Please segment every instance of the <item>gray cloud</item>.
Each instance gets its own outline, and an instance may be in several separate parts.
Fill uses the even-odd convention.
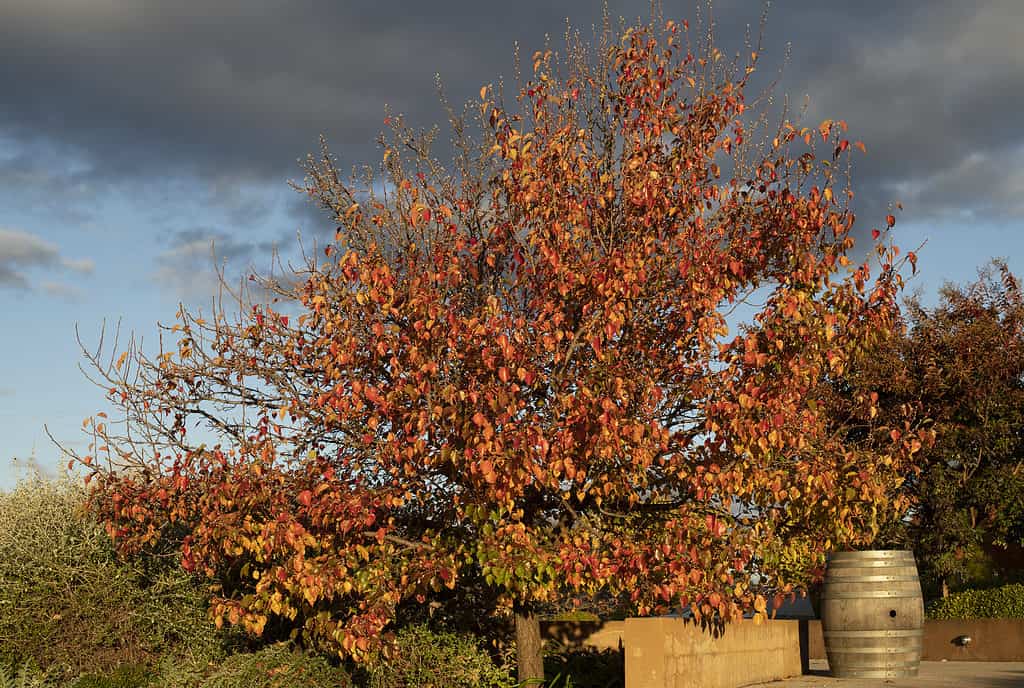
[[[1024,16],[1024,5],[1014,0],[972,3],[935,2],[901,3],[900,15],[888,15],[882,9],[872,25],[855,18],[835,16],[849,29],[849,36],[837,44],[831,61],[818,70],[804,69],[802,89],[812,97],[811,116],[845,118],[856,136],[868,144],[868,155],[859,162],[856,179],[868,197],[868,206],[901,199],[910,217],[921,219],[964,217],[1004,220],[1021,218],[1019,169],[1024,161],[1024,132],[1019,125],[1019,113],[1024,104],[1024,52],[1020,48],[1016,30]]]
[[[234,180],[279,184],[298,173],[295,160],[315,148],[317,135],[325,131],[344,165],[372,162],[386,102],[417,126],[444,121],[434,92],[433,73],[439,72],[454,103],[472,96],[482,84],[510,76],[512,44],[518,39],[525,54],[542,45],[544,34],[562,35],[566,15],[585,32],[600,19],[600,5],[589,1],[497,3],[395,1],[356,5],[325,0],[223,2],[205,6],[144,0],[133,3],[83,3],[70,0],[7,0],[0,15],[0,127],[17,140],[49,142],[80,153],[84,162],[76,182],[93,184],[126,179],[156,182],[172,174],[193,175],[224,185],[210,197],[239,212],[232,218],[242,223],[251,211]],[[779,0],[769,12],[764,67],[771,74],[787,42],[792,42],[792,59],[779,86],[780,93],[811,96],[810,123],[825,117],[845,119],[870,150],[854,171],[862,210],[875,221],[888,201],[903,200],[909,218],[968,216],[1000,220],[1020,216],[1019,188],[1024,134],[1016,124],[1024,99],[1024,54],[1015,33],[1024,17],[1020,0],[943,0],[861,1]],[[717,0],[714,11],[717,33],[728,52],[740,48],[744,24],[757,23],[761,7],[745,0]],[[611,15],[647,16],[648,2],[612,2]],[[692,2],[665,7],[666,16],[694,16]]]
[[[247,241],[226,232],[207,227],[194,227],[177,231],[164,241],[166,249],[157,256],[157,266],[153,276],[156,282],[172,290],[187,300],[208,297],[216,293],[220,284],[218,270],[222,270],[226,279],[233,285],[253,270],[265,275],[278,242],[263,240]]]
[[[70,288],[61,287],[51,279],[36,284],[29,274],[37,269],[45,268],[51,275],[53,271],[69,271],[87,274],[94,270],[94,262],[90,259],[62,257],[57,246],[34,235],[20,230],[0,228],[0,288],[6,287],[18,290],[32,290],[38,287],[52,295],[70,295]],[[66,290],[60,294],[56,293],[62,289]]]

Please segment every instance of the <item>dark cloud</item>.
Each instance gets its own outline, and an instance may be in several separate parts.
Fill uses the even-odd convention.
[[[38,288],[51,295],[70,296],[74,290],[48,279],[37,282],[32,276],[40,271],[49,275],[66,272],[91,273],[94,269],[94,262],[90,259],[74,259],[62,257],[57,246],[34,235],[20,230],[0,228],[0,289],[5,288],[23,291],[29,291]]]
[[[344,165],[371,162],[386,103],[422,127],[444,120],[432,79],[439,72],[454,103],[473,96],[480,85],[512,76],[512,42],[519,41],[527,55],[551,33],[557,46],[567,16],[586,33],[600,18],[600,4],[587,0],[560,2],[478,3],[462,1],[342,3],[326,0],[252,0],[206,4],[157,2],[85,3],[68,0],[6,0],[0,13],[0,129],[21,141],[42,140],[80,152],[84,162],[77,183],[132,179],[155,183],[173,174],[194,175],[223,185],[213,196],[229,208],[235,203],[239,222],[257,212],[237,190],[246,184],[280,183],[299,174],[296,159],[315,148],[318,134],[325,132]],[[911,218],[969,215],[994,219],[1019,217],[1024,135],[1017,122],[1024,100],[1024,55],[1016,35],[1024,15],[1020,0],[957,0],[845,1],[779,0],[768,13],[764,66],[770,76],[790,41],[793,53],[778,89],[796,100],[810,94],[809,124],[825,117],[845,119],[870,151],[854,171],[865,211],[877,217],[888,201],[902,200]],[[718,36],[728,52],[741,48],[744,27],[759,20],[760,4],[741,0],[718,0],[713,10]],[[648,2],[615,2],[611,15],[648,16]],[[666,16],[694,16],[693,2],[665,4]]]
[[[804,65],[787,84],[797,83],[811,98],[810,119],[843,118],[850,123],[851,133],[868,144],[868,155],[858,161],[855,180],[876,212],[883,202],[902,200],[909,218],[930,219],[970,216],[974,219],[1021,219],[1021,203],[1016,200],[1024,190],[1018,170],[1024,162],[1024,132],[1019,125],[1019,113],[1024,104],[1024,55],[1016,35],[1024,14],[1024,4],[1013,0],[972,3],[944,2],[888,3],[896,8],[857,3],[857,15],[837,13],[832,19],[844,27],[845,37],[836,43],[832,59]],[[794,46],[795,62],[802,53]]]
[[[131,12],[116,3],[78,3],[59,0],[17,0],[4,4],[0,33],[0,86],[4,87],[6,124],[17,132],[47,131],[74,144],[102,151],[106,171],[125,174],[140,166],[172,164],[212,171],[222,167],[277,174],[315,146],[318,133],[328,132],[337,149],[361,162],[368,158],[387,103],[425,126],[441,115],[434,90],[434,74],[440,72],[460,99],[509,69],[512,43],[516,38],[537,44],[545,31],[560,33],[565,9],[538,2],[536,6],[457,3],[384,2],[369,4],[257,1],[213,4],[139,2]]]

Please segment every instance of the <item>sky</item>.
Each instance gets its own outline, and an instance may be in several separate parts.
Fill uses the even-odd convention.
[[[229,278],[268,269],[275,249],[285,261],[298,255],[297,242],[325,238],[334,226],[286,183],[303,179],[299,163],[325,135],[343,168],[379,162],[376,144],[387,108],[418,128],[445,124],[435,85],[438,74],[451,103],[466,102],[484,85],[512,81],[514,45],[527,57],[550,37],[555,49],[568,21],[586,35],[601,18],[601,2],[438,0],[218,0],[4,0],[0,5],[0,425],[0,488],[9,487],[35,465],[54,475],[63,461],[43,427],[72,449],[83,450],[87,441],[77,431],[83,418],[105,408],[102,392],[84,378],[76,328],[87,347],[95,347],[104,322],[153,342],[159,322],[171,322],[178,305],[207,306],[216,284],[212,245]],[[1022,0],[777,0],[768,9],[760,65],[779,97],[808,103],[806,123],[842,118],[868,149],[853,169],[861,237],[883,221],[890,204],[903,203],[893,235],[901,248],[920,249],[919,273],[908,285],[930,299],[944,281],[967,282],[991,256],[1005,257],[1016,274],[1024,274],[1024,45],[1018,34],[1024,15]],[[742,49],[747,25],[756,30],[764,6],[756,0],[717,0],[711,9],[717,42],[728,55]],[[694,19],[706,6],[684,0],[662,3],[665,19]],[[609,1],[611,16],[648,19],[650,3]]]

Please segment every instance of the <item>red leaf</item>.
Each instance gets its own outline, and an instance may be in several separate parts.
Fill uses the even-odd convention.
[[[877,240],[878,239],[880,235],[880,231],[877,229],[872,229],[871,235],[873,240]]]

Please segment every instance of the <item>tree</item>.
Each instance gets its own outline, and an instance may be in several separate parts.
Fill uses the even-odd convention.
[[[132,346],[109,366],[92,357],[126,426],[92,419],[97,448],[81,460],[98,474],[97,505],[123,550],[180,551],[183,566],[216,582],[213,617],[272,637],[287,634],[361,661],[383,648],[396,606],[477,580],[515,620],[521,680],[541,675],[537,609],[560,596],[626,595],[641,615],[686,605],[700,618],[727,621],[750,609],[763,616],[766,592],[786,593],[833,548],[870,541],[881,514],[904,506],[897,487],[919,442],[908,421],[852,439],[833,432],[819,399],[856,353],[870,350],[896,323],[902,261],[891,244],[877,243],[878,272],[851,264],[852,192],[838,166],[852,154],[842,121],[802,130],[787,120],[773,129],[747,105],[745,92],[758,55],[729,63],[711,43],[690,41],[687,23],[651,23],[616,32],[606,27],[595,55],[571,35],[564,60],[545,50],[533,55],[533,73],[511,106],[490,86],[462,116],[453,116],[454,172],[430,156],[430,139],[390,117],[380,180],[369,174],[346,181],[328,151],[309,161],[303,189],[338,223],[336,239],[286,283],[263,280],[280,304],[246,304],[234,320],[218,308],[209,321],[182,308],[173,328],[177,346],[151,359]],[[851,417],[869,418],[873,401],[866,394],[850,402]],[[192,426],[204,422],[219,442],[199,444]]]
[[[908,332],[894,338],[879,353],[853,366],[861,385],[879,390],[882,415],[907,404],[917,405],[928,417],[936,441],[918,456],[920,471],[903,485],[915,503],[906,522],[892,535],[915,549],[926,587],[947,596],[950,582],[984,582],[992,551],[1020,549],[1024,542],[1024,301],[1018,281],[1004,262],[996,261],[979,272],[979,280],[965,286],[946,284],[935,307],[925,307],[918,296],[907,301]]]

